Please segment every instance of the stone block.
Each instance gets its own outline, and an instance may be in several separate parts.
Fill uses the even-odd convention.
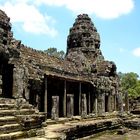
[[[87,101],[86,94],[82,94],[81,103],[81,115],[82,117],[86,117],[87,113]]]
[[[2,93],[2,89],[0,89],[0,96]]]
[[[74,114],[74,95],[70,94],[67,94],[67,117],[72,117]]]
[[[51,119],[56,120],[58,119],[59,115],[59,96],[52,96],[52,106],[51,115]]]

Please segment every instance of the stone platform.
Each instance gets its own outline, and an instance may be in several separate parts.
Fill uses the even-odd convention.
[[[108,131],[124,132],[124,131],[125,130],[136,129],[132,126],[137,126],[134,124],[139,124],[140,122],[140,118],[138,118],[138,116],[123,114],[125,115],[116,117],[112,115],[112,116],[110,115],[102,117],[94,118],[82,119],[82,118],[78,116],[74,118],[69,119],[69,120],[66,118],[60,118],[60,119],[56,121],[48,120],[44,123],[44,128],[45,134],[44,136],[28,138],[23,140],[67,140],[77,139],[90,136],[91,135],[95,135],[95,136],[100,133]],[[126,134],[128,131],[125,132]],[[139,127],[136,128],[139,129]],[[130,126],[131,124],[131,128]]]

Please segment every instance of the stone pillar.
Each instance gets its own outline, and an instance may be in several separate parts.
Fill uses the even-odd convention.
[[[92,109],[92,113],[97,115],[98,110],[98,106],[97,105],[98,101],[96,96],[92,96],[93,100],[92,98],[93,102],[92,106],[93,105]]]
[[[87,101],[86,94],[82,94],[81,105],[81,115],[82,117],[86,117],[87,115]]]
[[[109,104],[110,108],[109,106],[109,112],[112,112],[114,109],[114,100],[113,95],[110,95],[109,98],[110,102],[109,100]]]
[[[39,111],[41,108],[41,102],[40,95],[38,94],[36,94],[36,107]]]
[[[67,117],[72,117],[74,114],[74,95],[72,94],[67,94]]]
[[[63,105],[63,112],[65,118],[66,116],[66,79],[64,82],[64,92]]]
[[[117,94],[116,99],[117,97],[118,110],[120,115],[122,115],[123,111],[123,103],[121,93],[117,93],[116,96]]]
[[[99,93],[98,96],[97,100],[98,98],[98,106],[97,104],[98,108],[98,115],[101,116],[102,116],[105,111],[105,94],[101,93]]]
[[[0,75],[0,95],[2,95],[2,83],[3,85],[2,79],[2,75]]]
[[[23,94],[25,89],[24,84],[24,79],[25,73],[23,68],[15,67],[13,70],[13,94],[12,92],[13,95],[12,96],[17,99],[18,98],[23,98]]]
[[[125,92],[125,111],[128,112],[129,110],[129,99],[128,94],[129,93]]]
[[[108,95],[108,105],[107,103],[108,107],[107,105],[108,111],[109,112],[111,112],[112,108],[111,105],[112,107],[111,102],[111,95]]]
[[[81,115],[81,81],[79,84],[79,115]]]
[[[47,94],[48,96],[47,91],[48,93],[47,89],[47,85],[48,81],[47,80],[47,76],[46,75],[44,80],[46,80],[44,82],[45,86],[44,84],[45,88],[44,99],[44,112],[48,113],[47,112]]]
[[[95,99],[95,113],[97,116],[98,112],[98,101],[96,97]]]
[[[114,111],[118,110],[117,109],[116,104],[116,95],[114,95]]]
[[[51,119],[56,120],[59,118],[59,96],[52,96],[52,106],[51,115]]]
[[[88,113],[91,113],[91,103],[90,100],[91,102],[90,97],[91,99],[90,94],[90,86],[89,86],[88,99]]]

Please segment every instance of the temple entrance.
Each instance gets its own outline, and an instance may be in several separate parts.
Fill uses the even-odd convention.
[[[1,72],[2,86],[1,84],[2,90],[2,95],[0,96],[8,98],[12,98],[12,94],[13,84],[13,71],[14,65],[9,64],[5,63],[1,65]]]
[[[58,117],[63,117],[64,115],[64,111],[63,113],[64,107],[63,103],[64,97],[64,80],[59,79],[56,77],[47,77],[47,118],[51,118],[52,116],[52,112],[55,116],[55,112],[58,113]]]
[[[83,111],[87,114],[91,113],[91,109],[90,104],[91,100],[89,99],[91,98],[90,95],[91,97],[90,90],[90,85],[86,83],[82,83],[81,85],[82,99],[84,103],[82,104],[86,104],[83,106],[87,108],[83,109],[86,111]]]
[[[90,90],[91,94],[90,93],[91,96],[90,101],[91,105],[90,106],[91,113],[95,113],[93,114],[97,113],[97,97],[96,93],[97,95],[96,90],[93,86],[90,86]]]
[[[105,112],[109,112],[109,102],[107,101],[109,101],[108,97],[109,99],[108,95],[105,95]]]
[[[77,82],[72,82],[68,81],[67,83],[66,92],[67,94],[67,113],[69,114],[68,110],[70,107],[69,108],[68,105],[69,106],[68,103],[68,102],[71,104],[71,114],[73,111],[74,116],[79,115],[79,83]],[[73,105],[73,110],[72,108]],[[69,101],[70,99],[70,102]]]
[[[30,86],[29,91],[29,103],[33,105],[35,107],[40,111],[42,112],[44,109],[43,102],[44,104],[44,99],[42,95],[43,95],[43,87],[42,82],[38,81],[40,80],[35,80],[31,79],[29,81]]]

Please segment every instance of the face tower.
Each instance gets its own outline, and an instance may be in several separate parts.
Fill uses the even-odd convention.
[[[78,15],[72,28],[70,29],[69,34],[67,40],[67,49],[66,58],[73,62],[78,66],[84,69],[90,69],[91,65],[93,65],[99,61],[104,61],[104,58],[101,52],[100,47],[100,37],[99,33],[98,33],[96,28],[91,20],[87,14],[81,14],[83,15]]]

